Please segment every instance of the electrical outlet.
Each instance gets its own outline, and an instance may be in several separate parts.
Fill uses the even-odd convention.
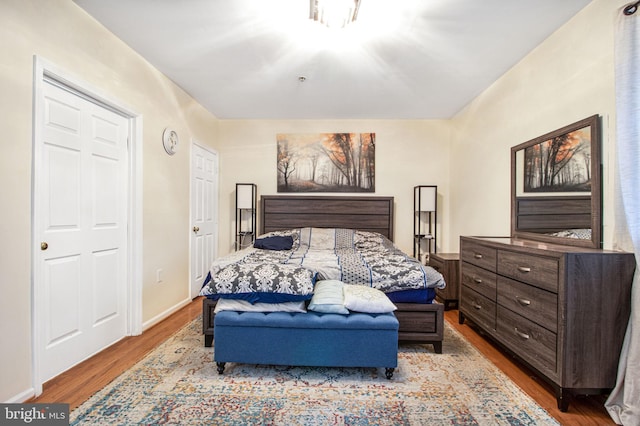
[[[157,283],[162,283],[163,281],[163,269],[158,269],[157,272]]]

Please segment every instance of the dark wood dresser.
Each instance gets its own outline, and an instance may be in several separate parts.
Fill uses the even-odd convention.
[[[461,287],[459,305],[459,319],[462,324],[466,318],[535,371],[555,389],[559,410],[567,411],[571,395],[602,393],[614,388],[619,357],[630,312],[631,285],[636,263],[634,254],[543,243],[515,238],[460,237]]]

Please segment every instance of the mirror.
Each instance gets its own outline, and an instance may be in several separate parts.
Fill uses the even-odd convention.
[[[511,148],[511,233],[513,237],[568,245],[598,248],[602,248],[602,220],[600,117],[595,115]]]

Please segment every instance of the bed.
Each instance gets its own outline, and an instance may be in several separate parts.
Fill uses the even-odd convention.
[[[268,265],[278,264],[278,273],[286,274],[288,284],[299,279],[307,271],[323,280],[331,279],[344,281],[348,284],[363,284],[380,289],[392,300],[397,308],[395,315],[399,322],[398,340],[432,344],[436,353],[442,353],[443,323],[443,304],[432,303],[436,288],[442,288],[445,284],[440,274],[398,250],[393,244],[393,197],[311,196],[276,196],[261,196],[260,223],[260,236],[258,242],[291,239],[292,245],[284,250],[263,250],[251,248],[236,252],[215,261],[210,275],[238,275],[241,267],[263,261]],[[205,283],[202,294],[207,296],[203,302],[203,330],[206,346],[211,346],[213,341],[216,303],[220,295],[205,289],[210,283]],[[326,250],[319,254],[310,247],[319,241],[322,246],[327,240],[344,248],[336,258],[326,260]],[[253,303],[262,303],[264,299],[255,299],[257,287],[240,290],[236,287],[227,291],[243,295],[230,297],[249,300]],[[359,251],[362,247],[370,248],[397,262],[386,261],[382,262]],[[309,300],[308,285],[297,300]],[[372,267],[366,271],[358,262],[358,258],[363,258],[367,268]],[[393,270],[392,276],[383,275],[384,270]],[[271,298],[268,303],[284,302]],[[273,267],[263,273],[273,274]],[[410,265],[411,270],[404,270],[406,265]],[[273,293],[259,296],[272,297]]]

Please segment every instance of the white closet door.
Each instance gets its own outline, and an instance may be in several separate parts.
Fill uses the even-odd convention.
[[[191,168],[192,172],[191,193],[191,233],[191,275],[190,294],[192,298],[198,296],[202,284],[216,255],[217,237],[217,214],[218,206],[217,197],[218,185],[217,154],[192,143],[192,161]]]
[[[34,177],[38,182],[39,193],[35,194],[37,219],[35,232],[40,241],[40,258],[36,259],[38,271],[35,284],[36,314],[39,340],[37,344],[40,378],[44,381],[59,374],[125,336],[127,324],[127,285],[128,149],[129,124],[127,119],[68,90],[46,81],[43,85],[43,107],[42,140],[36,141],[40,155],[39,169],[34,171]]]

